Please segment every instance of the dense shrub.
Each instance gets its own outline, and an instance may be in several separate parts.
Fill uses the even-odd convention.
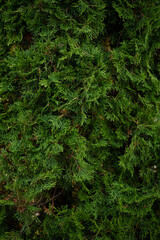
[[[160,84],[159,80],[160,70],[160,6],[158,0],[143,1],[139,0],[130,1],[126,0],[33,0],[1,0],[0,11],[1,15],[0,26],[0,151],[0,240],[23,239],[27,240],[36,239],[51,239],[96,240],[103,239],[109,240],[160,239],[160,112]]]

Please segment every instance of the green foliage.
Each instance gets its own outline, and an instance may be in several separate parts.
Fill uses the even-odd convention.
[[[159,38],[160,24],[160,8],[158,0],[146,1],[136,0],[132,1],[80,0],[35,0],[5,1],[1,0],[0,41],[0,189],[0,240],[10,239],[41,240],[51,239],[92,240],[109,240],[160,239],[160,176],[159,172],[160,168],[159,158],[160,154],[160,85],[159,81],[160,71],[160,42]]]

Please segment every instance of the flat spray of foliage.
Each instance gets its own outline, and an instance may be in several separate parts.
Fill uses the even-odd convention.
[[[160,239],[160,79],[160,7],[159,0],[47,0],[0,0],[0,162],[0,240],[104,240],[155,240]]]

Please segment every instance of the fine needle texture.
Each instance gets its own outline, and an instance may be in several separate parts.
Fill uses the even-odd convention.
[[[159,0],[41,0],[0,0],[0,157],[0,240],[142,240],[160,240],[160,80],[160,4]]]

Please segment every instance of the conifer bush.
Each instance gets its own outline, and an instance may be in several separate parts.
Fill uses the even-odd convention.
[[[160,83],[159,79],[160,73],[160,6],[158,0],[143,1],[139,0],[33,0],[0,0],[0,11],[0,134],[0,240],[39,240],[68,240],[126,240],[147,239],[155,240],[160,238]]]

